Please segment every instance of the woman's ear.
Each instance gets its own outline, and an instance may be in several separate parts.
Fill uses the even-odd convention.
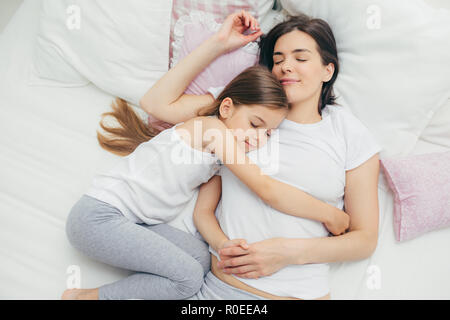
[[[232,99],[228,97],[222,100],[222,101],[219,108],[219,112],[220,116],[224,119],[228,119],[232,117],[234,110],[234,105]]]
[[[333,76],[335,68],[335,67],[333,63],[329,63],[324,69],[324,73],[323,82],[327,82],[331,80]]]

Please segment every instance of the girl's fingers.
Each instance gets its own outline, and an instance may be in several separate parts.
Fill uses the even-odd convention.
[[[241,246],[247,243],[245,239],[232,239],[227,241],[226,241],[224,245],[224,248],[236,246]]]
[[[240,247],[230,247],[226,248],[223,248],[219,250],[219,254],[225,256],[234,256],[243,255],[248,253],[248,251]]]
[[[232,268],[247,265],[254,265],[256,264],[252,263],[251,264],[252,260],[250,257],[246,256],[240,256],[238,257],[234,257],[230,259],[222,260],[218,261],[218,262],[217,266],[220,268]]]
[[[251,17],[251,26],[252,30],[256,30],[257,28],[257,20],[253,17]]]
[[[259,37],[263,35],[263,33],[262,31],[259,31],[252,33],[248,35],[243,35],[243,36],[245,39],[245,43],[250,43],[248,42],[256,41]]]
[[[241,13],[241,14],[244,19],[244,26],[248,28],[251,26],[251,18],[252,18],[244,9]]]

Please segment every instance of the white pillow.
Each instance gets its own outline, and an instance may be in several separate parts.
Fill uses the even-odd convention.
[[[337,102],[348,108],[370,129],[384,149],[380,157],[406,154],[410,153],[422,132],[434,114],[450,97],[450,41],[450,11],[433,9],[421,0],[301,0],[281,0],[281,4],[288,13],[294,15],[302,12],[313,17],[321,18],[330,24],[336,39],[341,69],[335,84],[335,92],[338,97]]]
[[[140,99],[145,93],[168,69],[169,58],[168,54],[171,10],[173,5],[171,0],[64,0],[42,0],[40,27],[36,43],[34,60],[30,69],[30,85],[81,86],[91,82],[110,94],[120,97],[138,105]]]

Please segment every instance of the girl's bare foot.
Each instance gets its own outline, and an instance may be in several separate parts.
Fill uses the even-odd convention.
[[[65,290],[61,298],[63,300],[98,300],[98,288],[94,289],[69,289]]]

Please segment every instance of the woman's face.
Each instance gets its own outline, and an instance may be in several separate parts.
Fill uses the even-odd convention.
[[[334,67],[332,63],[326,66],[322,64],[321,57],[317,49],[317,45],[314,39],[303,31],[295,30],[283,35],[276,41],[273,54],[273,67],[272,72],[282,84],[285,89],[289,103],[294,105],[299,102],[303,102],[312,99],[319,99],[323,82],[327,82],[332,78]]]

